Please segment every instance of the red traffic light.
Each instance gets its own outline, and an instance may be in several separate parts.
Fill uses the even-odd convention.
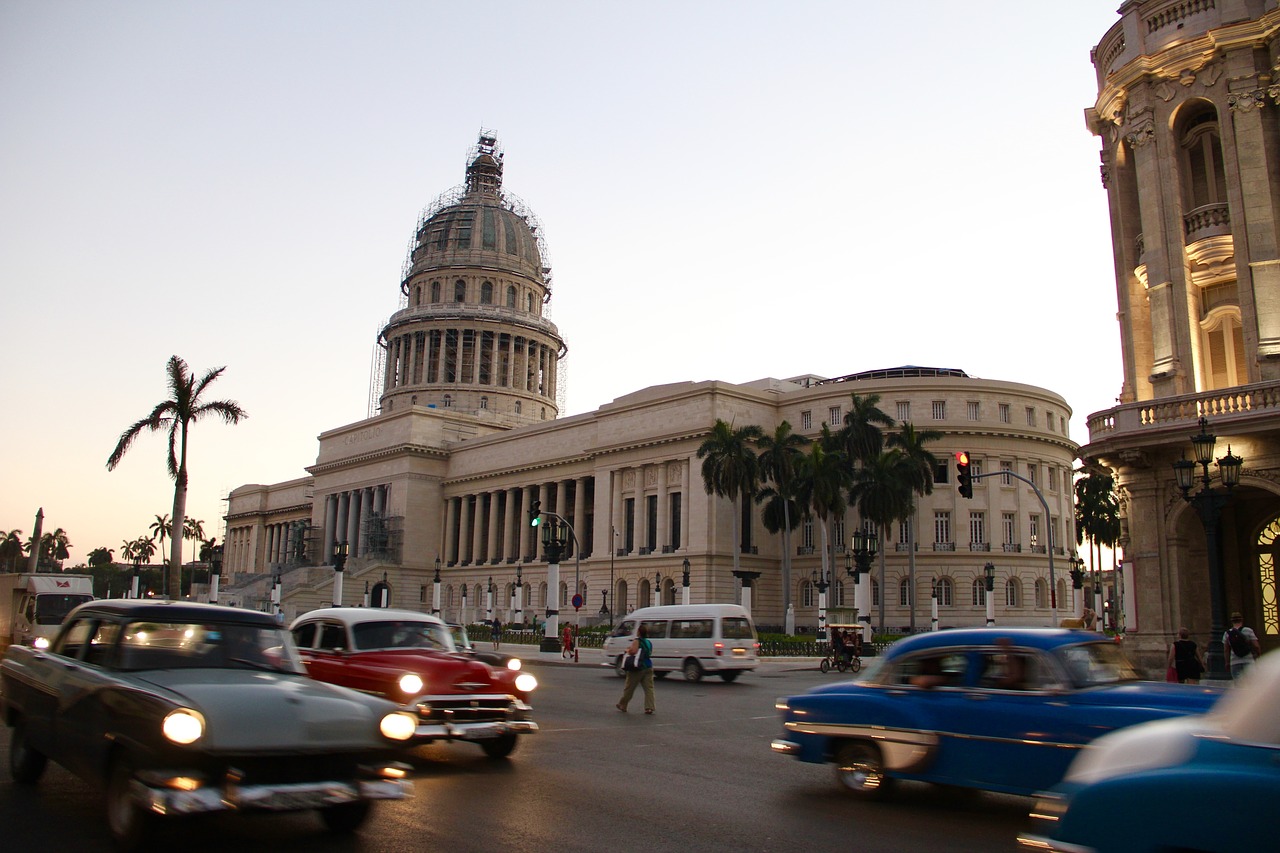
[[[968,452],[960,451],[955,452],[955,457],[958,465],[963,466],[969,466],[969,457],[967,453]]]

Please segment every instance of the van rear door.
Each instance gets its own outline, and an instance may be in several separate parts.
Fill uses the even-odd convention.
[[[725,616],[721,621],[722,640],[724,644],[723,657],[734,660],[749,660],[754,661],[756,657],[756,637],[754,629],[749,619],[745,617],[731,617]]]

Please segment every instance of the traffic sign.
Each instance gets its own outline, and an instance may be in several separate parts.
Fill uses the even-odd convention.
[[[581,594],[576,594],[572,597],[571,602],[576,611],[577,610],[580,609],[584,602]]]

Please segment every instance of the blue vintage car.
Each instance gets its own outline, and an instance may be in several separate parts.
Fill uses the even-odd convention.
[[[825,686],[777,701],[785,734],[771,743],[774,751],[808,762],[834,764],[838,780],[853,794],[870,798],[884,793],[895,779],[909,779],[1030,796],[1057,783],[1079,750],[1094,739],[1117,728],[1151,720],[1206,712],[1222,693],[1220,688],[1142,681],[1117,644],[1093,632],[1055,629],[992,628],[941,631],[903,639],[890,647],[880,663],[854,681]]]
[[[1280,653],[1273,652],[1261,659],[1238,688],[1231,690],[1209,715],[1150,722],[1101,737],[1075,760],[1063,781],[1040,798],[1031,816],[1039,826],[1018,840],[1024,849],[1099,853],[1183,850],[1232,852],[1276,849],[1277,842],[1276,802],[1280,802],[1280,692]]]

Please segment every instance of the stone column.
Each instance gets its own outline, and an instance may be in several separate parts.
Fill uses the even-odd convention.
[[[574,555],[581,557],[585,555],[582,550],[587,534],[586,527],[586,514],[587,478],[579,477],[574,480],[573,528],[579,541],[575,545]]]
[[[472,513],[470,507],[470,495],[463,495],[458,498],[459,527],[458,542],[458,565],[469,565],[473,557],[471,546],[471,525]]]
[[[523,517],[523,508],[518,504],[519,487],[511,487],[506,490],[505,510],[506,534],[504,545],[504,554],[507,562],[517,562],[522,556],[520,549],[521,541],[521,526],[527,526]]]
[[[472,521],[472,539],[471,546],[472,564],[478,566],[483,562],[484,530],[484,493],[477,492],[475,498]]]
[[[347,523],[347,541],[349,545],[348,554],[353,558],[360,553],[360,520],[362,509],[362,492],[354,489],[350,494],[350,500]]]
[[[454,497],[445,498],[445,518],[443,534],[443,547],[442,562],[447,565],[457,562],[460,558],[457,553],[458,545],[456,531],[458,520],[458,499]]]
[[[487,544],[486,559],[491,563],[500,562],[500,555],[498,549],[499,538],[498,534],[501,522],[500,507],[500,492],[491,490],[488,494],[488,502],[489,506],[488,517]]]

